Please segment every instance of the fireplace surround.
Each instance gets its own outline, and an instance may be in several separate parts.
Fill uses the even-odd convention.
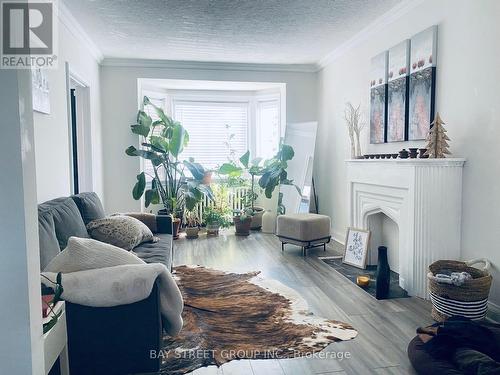
[[[385,214],[397,224],[398,228],[399,279],[401,287],[413,296],[428,298],[426,274],[428,265],[439,259],[460,259],[461,243],[462,181],[462,173],[465,159],[420,159],[346,160],[349,203],[349,225],[361,229],[368,229],[369,216],[381,213]]]

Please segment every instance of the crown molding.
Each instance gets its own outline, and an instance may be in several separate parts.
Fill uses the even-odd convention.
[[[340,45],[321,59],[319,60],[318,65],[320,70],[327,66],[351,49],[358,45],[388,25],[392,23],[413,9],[425,0],[405,0],[400,3],[376,19],[352,37]]]
[[[316,64],[268,64],[246,63],[207,62],[195,61],[162,60],[144,59],[116,58],[110,58],[106,57],[101,63],[102,66],[125,67],[154,68],[183,69],[218,70],[247,71],[299,72],[308,73],[318,72],[319,68]]]
[[[92,40],[67,7],[62,0],[57,3],[58,5],[58,15],[59,19],[73,35],[76,39],[80,41],[88,50],[93,57],[99,65],[101,63],[104,57],[102,53],[95,43]]]

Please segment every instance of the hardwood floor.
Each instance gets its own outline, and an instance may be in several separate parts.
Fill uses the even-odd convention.
[[[312,312],[319,316],[350,323],[358,331],[358,335],[354,340],[334,343],[326,348],[327,352],[350,352],[350,358],[339,359],[329,358],[300,358],[277,360],[248,360],[232,361],[219,368],[213,366],[196,370],[191,374],[202,375],[218,374],[259,375],[354,374],[413,374],[406,352],[407,344],[415,334],[415,329],[419,326],[432,322],[429,302],[416,298],[412,298],[378,301],[353,284],[319,259],[318,256],[339,254],[342,246],[337,243],[330,244],[325,254],[322,248],[310,249],[306,258],[301,256],[301,248],[291,245],[286,245],[286,250],[282,253],[280,243],[274,235],[253,232],[249,237],[236,237],[233,229],[227,229],[218,237],[208,237],[203,233],[197,240],[188,240],[182,237],[175,242],[174,265],[199,265],[232,272],[243,272],[260,270],[264,277],[276,279],[299,292],[308,303]]]

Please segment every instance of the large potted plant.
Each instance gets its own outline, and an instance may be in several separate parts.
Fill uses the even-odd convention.
[[[262,158],[256,158],[250,161],[250,152],[248,151],[240,157],[236,162],[236,160],[225,163],[219,168],[219,174],[228,176],[229,179],[240,179],[243,174],[246,173],[250,176],[250,188],[243,198],[243,203],[244,207],[252,212],[250,224],[250,229],[259,230],[262,226],[262,216],[264,213],[264,208],[255,205],[255,202],[258,197],[258,193],[256,191],[256,176],[261,175],[263,169],[261,165]]]
[[[259,185],[264,191],[266,198],[270,199],[276,187],[280,185],[291,185],[295,187],[299,195],[301,195],[301,191],[299,187],[293,183],[293,180],[288,179],[288,175],[286,170],[288,166],[288,162],[294,158],[294,151],[291,146],[281,143],[278,153],[272,158],[265,161],[264,166],[260,172],[261,176],[258,181]],[[279,192],[278,201],[278,214],[285,214],[286,208],[283,206],[282,201],[283,194]]]
[[[182,152],[189,142],[189,136],[187,131],[179,122],[175,121],[165,114],[163,110],[155,105],[145,96],[143,102],[144,106],[151,105],[159,118],[155,121],[143,110],[138,111],[136,124],[131,125],[132,133],[139,135],[141,139],[139,148],[132,146],[128,147],[125,152],[130,156],[143,158],[151,162],[153,172],[147,174],[151,180],[150,186],[146,182],[146,172],[143,171],[137,175],[137,180],[132,191],[133,198],[137,200],[144,196],[145,207],[151,204],[163,204],[163,209],[159,210],[159,214],[174,215],[174,238],[178,238],[178,230],[185,209],[193,210],[197,203],[206,195],[213,200],[213,194],[207,182],[209,174],[200,163],[196,163],[193,159],[187,160],[180,159]]]

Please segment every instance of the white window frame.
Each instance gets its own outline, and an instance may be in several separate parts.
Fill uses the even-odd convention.
[[[163,109],[168,116],[172,117],[175,112],[176,102],[203,102],[226,103],[246,103],[248,106],[247,147],[252,158],[257,157],[257,147],[258,119],[257,110],[259,102],[275,100],[278,100],[280,109],[280,121],[279,140],[284,136],[285,121],[286,115],[284,112],[283,93],[282,89],[278,90],[240,91],[208,90],[159,90],[144,87],[141,91],[140,101],[141,103],[140,108],[144,110],[142,99],[145,95],[153,99],[164,101]],[[145,159],[140,158],[140,163],[141,170],[144,170]]]
[[[175,111],[176,102],[184,102],[189,101],[198,102],[241,103],[248,103],[248,119],[247,136],[248,142],[247,147],[250,151],[252,157],[256,157],[257,145],[257,112],[258,102],[265,101],[278,100],[280,111],[280,131],[279,138],[281,139],[284,134],[284,120],[282,100],[282,92],[275,90],[249,91],[206,91],[184,90],[168,90],[167,95],[167,100],[170,111],[167,115],[172,116]]]

